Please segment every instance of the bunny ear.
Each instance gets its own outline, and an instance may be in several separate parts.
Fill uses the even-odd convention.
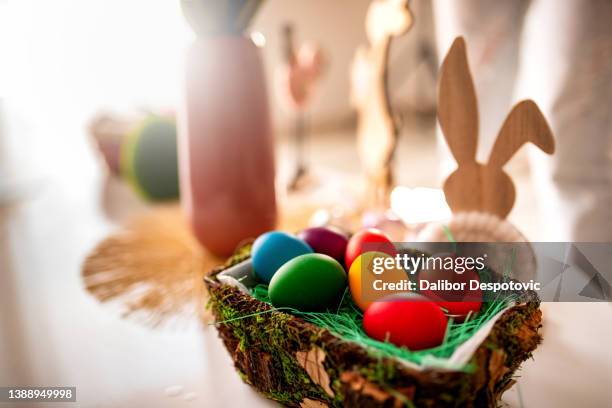
[[[499,133],[494,145],[487,165],[500,168],[504,166],[511,158],[525,143],[530,142],[537,146],[546,153],[551,154],[554,152],[555,148],[554,138],[546,120],[536,104],[531,100],[524,100],[517,104],[512,110],[506,119]]]
[[[457,37],[453,43],[442,64],[438,94],[438,115],[441,128],[451,152],[459,165],[468,163],[475,162],[478,133],[478,111],[475,91],[467,60],[465,41],[462,37]]]

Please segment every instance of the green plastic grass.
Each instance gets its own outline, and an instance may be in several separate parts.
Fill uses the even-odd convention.
[[[378,357],[389,357],[401,359],[419,365],[424,364],[450,368],[457,370],[469,371],[473,368],[468,365],[460,367],[452,366],[446,361],[460,345],[464,343],[472,337],[474,333],[498,313],[514,302],[514,297],[510,296],[503,299],[499,298],[493,301],[483,303],[481,311],[473,317],[469,316],[463,323],[456,323],[450,320],[443,343],[435,348],[417,351],[412,351],[404,347],[399,347],[387,342],[381,342],[368,337],[362,327],[363,314],[354,303],[347,289],[337,310],[324,312],[302,312],[298,310],[289,308],[282,308],[282,312],[288,312],[320,327],[327,329],[341,339],[359,344]],[[271,305],[267,285],[259,284],[252,291],[252,295],[257,299]]]

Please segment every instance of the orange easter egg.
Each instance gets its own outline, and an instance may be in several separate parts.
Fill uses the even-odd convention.
[[[401,268],[383,268],[384,261],[393,257],[387,253],[379,252],[367,252],[360,255],[352,262],[348,276],[350,293],[354,301],[361,310],[365,311],[370,304],[386,296],[400,293],[404,293],[408,291],[407,285],[408,277],[407,273]]]

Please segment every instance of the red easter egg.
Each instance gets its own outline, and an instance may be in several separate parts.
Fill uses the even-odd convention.
[[[368,228],[355,233],[350,239],[346,247],[345,260],[346,269],[349,270],[354,260],[360,255],[365,252],[382,252],[394,256],[398,253],[390,238],[380,230],[372,228]]]
[[[443,342],[448,323],[447,318],[438,305],[422,296],[414,294],[394,295],[373,303],[366,310],[363,320],[363,327],[368,336],[380,341],[388,341],[398,346],[404,346],[413,351],[436,347]]]
[[[474,314],[480,311],[482,303],[482,292],[479,287],[474,289],[470,288],[470,281],[480,281],[478,274],[472,269],[466,269],[461,273],[457,273],[455,270],[449,269],[432,268],[419,271],[419,282],[420,293],[435,302],[439,306],[447,311],[448,315],[453,317],[454,321],[458,322],[462,322],[471,311]],[[454,258],[458,258],[454,255],[450,254],[437,255],[443,259]],[[429,287],[423,289],[423,285],[420,281],[427,281]],[[440,287],[443,285],[448,287]]]

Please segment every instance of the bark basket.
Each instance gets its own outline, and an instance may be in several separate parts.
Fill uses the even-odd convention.
[[[395,359],[375,357],[359,344],[344,341],[326,330],[289,314],[278,311],[259,313],[271,310],[271,306],[252,297],[238,288],[224,283],[217,279],[218,273],[250,257],[248,251],[242,251],[231,258],[225,265],[210,272],[204,280],[210,294],[210,305],[216,320],[218,332],[233,360],[237,371],[244,381],[265,396],[291,407],[357,406],[362,407],[398,407],[402,406],[429,407],[495,407],[503,392],[514,384],[513,375],[523,361],[529,358],[541,340],[538,330],[541,326],[541,313],[537,298],[509,309],[499,318],[486,338],[472,356],[470,372],[429,369],[419,370],[408,367]]]

